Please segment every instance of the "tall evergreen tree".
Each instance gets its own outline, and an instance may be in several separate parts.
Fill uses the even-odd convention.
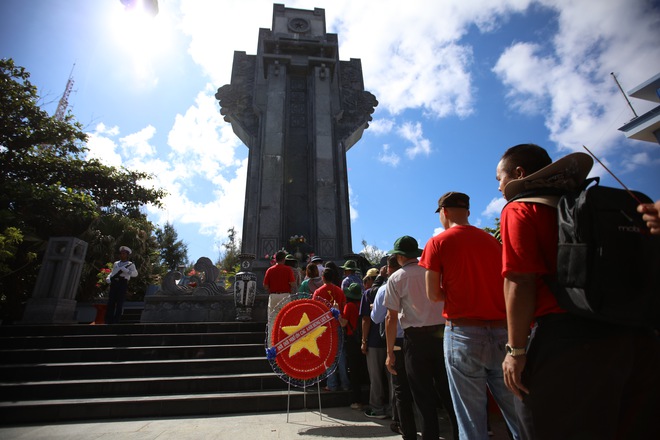
[[[222,245],[225,250],[217,264],[221,267],[220,268],[228,272],[233,272],[240,261],[239,257],[241,245],[240,239],[237,238],[237,234],[235,228],[233,227],[228,230],[228,240]]]
[[[156,229],[156,238],[160,251],[160,263],[169,271],[175,270],[179,264],[188,264],[188,249],[186,244],[182,241],[178,239],[178,235],[174,227],[171,223],[167,222],[162,229]]]

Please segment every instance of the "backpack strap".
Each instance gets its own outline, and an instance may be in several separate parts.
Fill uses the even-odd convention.
[[[524,191],[519,193],[506,203],[515,202],[526,202],[542,204],[556,208],[561,197],[567,193],[575,191],[579,192],[587,188],[591,184],[595,182],[597,186],[600,181],[600,177],[594,177],[585,180],[579,187],[573,190],[569,189],[551,187],[543,188],[536,188],[532,190]]]
[[[506,203],[521,202],[525,202],[543,204],[555,208],[558,206],[559,199],[566,193],[566,191],[558,188],[540,188],[532,190],[521,192]]]
[[[534,196],[517,198],[511,202],[525,202],[536,203],[546,205],[555,208],[557,208],[561,196],[543,195],[538,196]]]

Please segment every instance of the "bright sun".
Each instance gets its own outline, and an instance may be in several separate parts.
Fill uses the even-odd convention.
[[[140,5],[142,0],[138,0],[136,6],[129,9],[124,7],[119,1],[115,0],[117,5],[113,9],[110,19],[114,39],[123,52],[129,56],[132,63],[133,73],[138,81],[148,83],[157,81],[154,72],[153,65],[168,50],[168,41],[171,37],[171,27],[167,25],[168,20],[162,10],[155,17]]]

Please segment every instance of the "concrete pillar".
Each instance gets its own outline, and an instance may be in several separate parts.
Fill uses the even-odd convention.
[[[54,237],[49,240],[47,248],[32,296],[28,301],[22,322],[31,324],[42,323],[73,323],[76,305],[75,295],[78,288],[87,248],[87,243],[74,237]]]

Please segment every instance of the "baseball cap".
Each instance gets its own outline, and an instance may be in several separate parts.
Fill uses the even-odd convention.
[[[434,212],[438,213],[442,207],[455,207],[469,209],[469,196],[463,193],[457,192],[448,192],[441,197],[438,201],[438,209]]]

